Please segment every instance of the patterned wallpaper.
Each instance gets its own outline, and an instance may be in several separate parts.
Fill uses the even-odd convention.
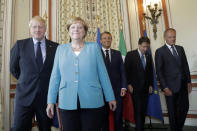
[[[106,31],[108,31],[112,33],[113,40],[112,44],[112,48],[113,48],[117,49],[118,47],[119,41],[120,22],[121,17],[120,0],[73,0],[59,0],[58,5],[58,35],[58,42],[61,43],[66,43],[69,41],[69,37],[68,32],[66,28],[67,23],[72,17],[77,16],[75,17],[80,17],[86,21],[89,27],[88,35],[87,35],[85,40],[88,41],[96,41],[97,33],[97,27],[100,27],[101,32]]]

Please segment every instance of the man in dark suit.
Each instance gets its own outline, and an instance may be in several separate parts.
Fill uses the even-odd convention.
[[[104,60],[108,73],[112,86],[115,96],[117,103],[117,108],[114,113],[114,117],[115,131],[122,131],[122,98],[126,93],[127,88],[126,77],[124,66],[121,54],[119,51],[110,48],[111,46],[112,40],[112,36],[110,32],[104,32],[101,34],[101,38],[100,42],[102,43],[102,52]],[[109,131],[109,118],[108,120],[109,114],[109,108],[107,105],[109,104],[106,104],[105,115],[105,120],[103,121],[104,125],[103,126],[102,131]]]
[[[125,66],[127,79],[128,85],[128,89],[130,92],[132,96],[134,106],[134,110],[136,126],[136,131],[143,131],[144,129],[143,130],[145,119],[145,117],[147,109],[147,105],[148,101],[149,93],[152,93],[153,78],[153,74],[151,57],[147,52],[148,49],[150,44],[150,40],[146,37],[141,37],[138,42],[138,49],[128,52],[125,58]]]
[[[175,46],[176,40],[176,30],[172,28],[168,28],[164,33],[164,38],[166,42],[165,45],[160,48],[156,50],[155,57],[156,68],[157,74],[158,77],[160,82],[161,88],[164,92],[166,99],[171,130],[174,131],[182,131],[186,117],[189,107],[188,92],[190,93],[192,89],[191,82],[190,73],[187,60],[186,57],[183,47],[176,45]]]
[[[46,39],[45,37],[46,27],[45,20],[38,16],[34,16],[29,23],[30,31],[32,38],[22,40],[18,40],[14,46],[11,50],[10,63],[10,70],[12,74],[18,81],[16,88],[15,101],[14,116],[14,120],[13,124],[12,131],[30,131],[32,127],[32,119],[35,114],[38,126],[40,131],[50,131],[51,125],[51,120],[47,116],[46,112],[47,102],[47,97],[49,81],[53,65],[54,58],[56,50],[58,44]]]

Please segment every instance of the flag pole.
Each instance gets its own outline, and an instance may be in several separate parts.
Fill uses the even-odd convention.
[[[144,129],[151,129],[152,130],[152,129],[161,129],[162,131],[163,129],[166,130],[167,129],[167,127],[154,127],[152,123],[152,119],[150,115],[148,115],[148,118],[149,118],[149,124],[147,128]],[[142,25],[143,25],[143,33],[144,33],[144,37],[147,37],[147,33],[146,33],[146,22],[144,18],[142,19]],[[152,58],[152,54],[150,50],[151,58]],[[153,59],[152,59],[152,62],[153,62]],[[154,65],[153,65],[153,68],[154,68]],[[156,73],[153,71],[153,73]],[[163,122],[163,125],[164,125],[164,122]],[[154,74],[153,75],[154,76]],[[150,48],[150,47],[149,47]],[[153,69],[154,70],[154,69]],[[154,86],[153,86],[154,87]]]

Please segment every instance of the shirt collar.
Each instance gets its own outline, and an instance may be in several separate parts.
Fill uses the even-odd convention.
[[[166,45],[170,50],[173,45],[174,46],[173,44],[172,46],[168,44],[167,42]]]
[[[34,45],[38,43],[36,42],[40,42],[34,38],[32,38],[33,40]],[[45,38],[44,38],[40,41],[42,46],[43,43],[45,46]]]
[[[105,54],[106,50],[109,50],[109,53],[111,51],[110,47],[109,49],[105,49],[103,46],[102,49]]]

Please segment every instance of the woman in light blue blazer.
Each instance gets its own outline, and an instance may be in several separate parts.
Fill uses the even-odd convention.
[[[60,114],[62,121],[64,131],[99,131],[102,124],[103,116],[103,108],[104,104],[103,95],[104,93],[105,100],[109,102],[110,109],[115,111],[116,107],[116,103],[114,95],[110,81],[104,63],[102,56],[101,51],[97,43],[91,42],[83,42],[88,30],[88,27],[84,21],[79,17],[75,17],[77,18],[72,19],[70,23],[67,27],[71,39],[70,43],[58,46],[55,58],[49,86],[48,95],[48,100],[47,113],[48,117],[52,118],[54,114],[54,105],[57,100],[57,95],[59,98],[59,102]]]

